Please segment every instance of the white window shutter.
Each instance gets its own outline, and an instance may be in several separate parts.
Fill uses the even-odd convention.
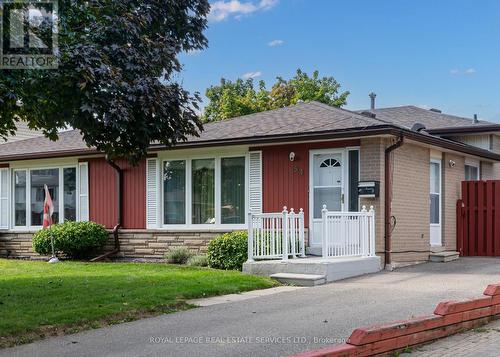
[[[146,171],[146,220],[148,230],[149,229],[158,228],[159,224],[158,214],[159,214],[158,206],[159,202],[158,197],[159,190],[158,179],[159,172],[158,161],[155,157],[147,160]]]
[[[89,221],[89,195],[88,162],[80,162],[79,165],[79,221]]]
[[[9,179],[9,168],[2,168],[0,171],[0,229],[9,229],[9,186],[10,188]]]
[[[262,213],[262,151],[251,151],[249,154],[249,208],[251,212],[256,213]]]

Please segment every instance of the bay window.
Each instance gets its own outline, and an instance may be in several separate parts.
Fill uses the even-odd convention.
[[[78,198],[77,166],[69,167],[31,168],[16,168],[12,170],[12,181],[11,188],[13,192],[12,196],[13,200],[13,210],[12,225],[15,228],[40,228],[43,224],[43,216],[45,196],[45,185],[48,188],[54,207],[52,218],[53,223],[61,223],[65,221],[74,221],[78,219],[78,212],[77,208],[79,200],[81,207],[86,206],[87,203]],[[87,168],[86,163],[80,163],[79,166]],[[85,171],[85,179],[87,171]]]
[[[63,168],[63,176],[64,188],[63,192],[64,212],[64,221],[76,221],[77,217],[77,207],[76,209],[77,202],[76,171],[76,167],[72,167],[68,168]]]
[[[216,224],[215,213],[215,159],[198,159],[196,160],[192,160],[192,224]]]
[[[246,156],[211,156],[199,158],[165,159],[161,164],[161,209],[162,225],[166,227],[180,226],[184,227],[191,226],[208,226],[241,225],[245,224],[246,212]]]
[[[236,224],[245,222],[245,157],[234,157],[232,158],[221,158],[221,224]]]
[[[14,226],[26,226],[26,169],[21,171],[14,171],[14,209],[15,213]]]
[[[182,160],[177,161],[170,161],[164,162],[163,181],[164,179],[164,224],[186,224],[186,161]]]
[[[31,226],[39,226],[43,225],[44,202],[45,198],[45,191],[44,186],[47,185],[50,196],[54,205],[54,211],[52,217],[53,222],[59,222],[59,169],[55,168],[56,169],[50,169],[30,170],[30,180],[31,186],[30,190],[31,194]]]

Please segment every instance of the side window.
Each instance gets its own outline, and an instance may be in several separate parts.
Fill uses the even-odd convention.
[[[479,167],[477,166],[471,165],[467,165],[466,163],[465,168],[465,180],[468,181],[478,180],[480,179],[479,174]]]

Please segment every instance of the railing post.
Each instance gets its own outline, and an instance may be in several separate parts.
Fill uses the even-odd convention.
[[[326,205],[323,205],[322,214],[322,254],[323,258],[327,258],[328,257],[327,236],[328,231],[327,226],[327,214],[328,210]]]
[[[254,231],[253,226],[253,216],[251,212],[249,212],[248,215],[248,258],[247,262],[254,262],[253,247],[254,249],[253,239],[253,235]]]
[[[376,254],[375,243],[376,245],[375,228],[375,214],[374,207],[370,205],[370,212],[369,210],[371,222],[370,226],[369,224],[370,230],[370,250],[369,252],[370,256],[375,256]]]
[[[362,215],[360,217],[361,220],[360,239],[362,243],[363,247],[363,256],[369,256],[370,249],[369,232],[368,228],[369,222],[368,212],[365,205],[363,205],[361,211]]]
[[[305,239],[304,235],[305,235],[304,213],[302,208],[300,208],[299,217],[299,237],[300,243],[301,257],[306,257],[305,252]]]
[[[291,208],[289,215],[289,225],[290,239],[291,249],[290,249],[292,257],[295,258],[296,256],[297,244],[296,246],[297,241],[296,222],[296,215],[293,208]]]
[[[288,260],[289,243],[288,240],[288,213],[287,208],[288,207],[284,206],[282,214],[283,214],[282,220],[282,231],[283,229],[282,236],[283,241],[282,250],[282,260],[284,261]]]

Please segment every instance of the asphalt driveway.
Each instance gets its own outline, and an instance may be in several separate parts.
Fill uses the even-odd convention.
[[[488,283],[500,283],[500,259],[490,258],[463,258],[458,261],[444,264],[432,263],[356,278],[318,287],[302,289],[243,301],[210,306],[56,338],[51,339],[0,351],[0,356],[44,356],[48,355],[73,356],[280,356],[342,342],[354,328],[364,325],[407,318],[431,313],[439,300],[470,297],[481,294]]]

